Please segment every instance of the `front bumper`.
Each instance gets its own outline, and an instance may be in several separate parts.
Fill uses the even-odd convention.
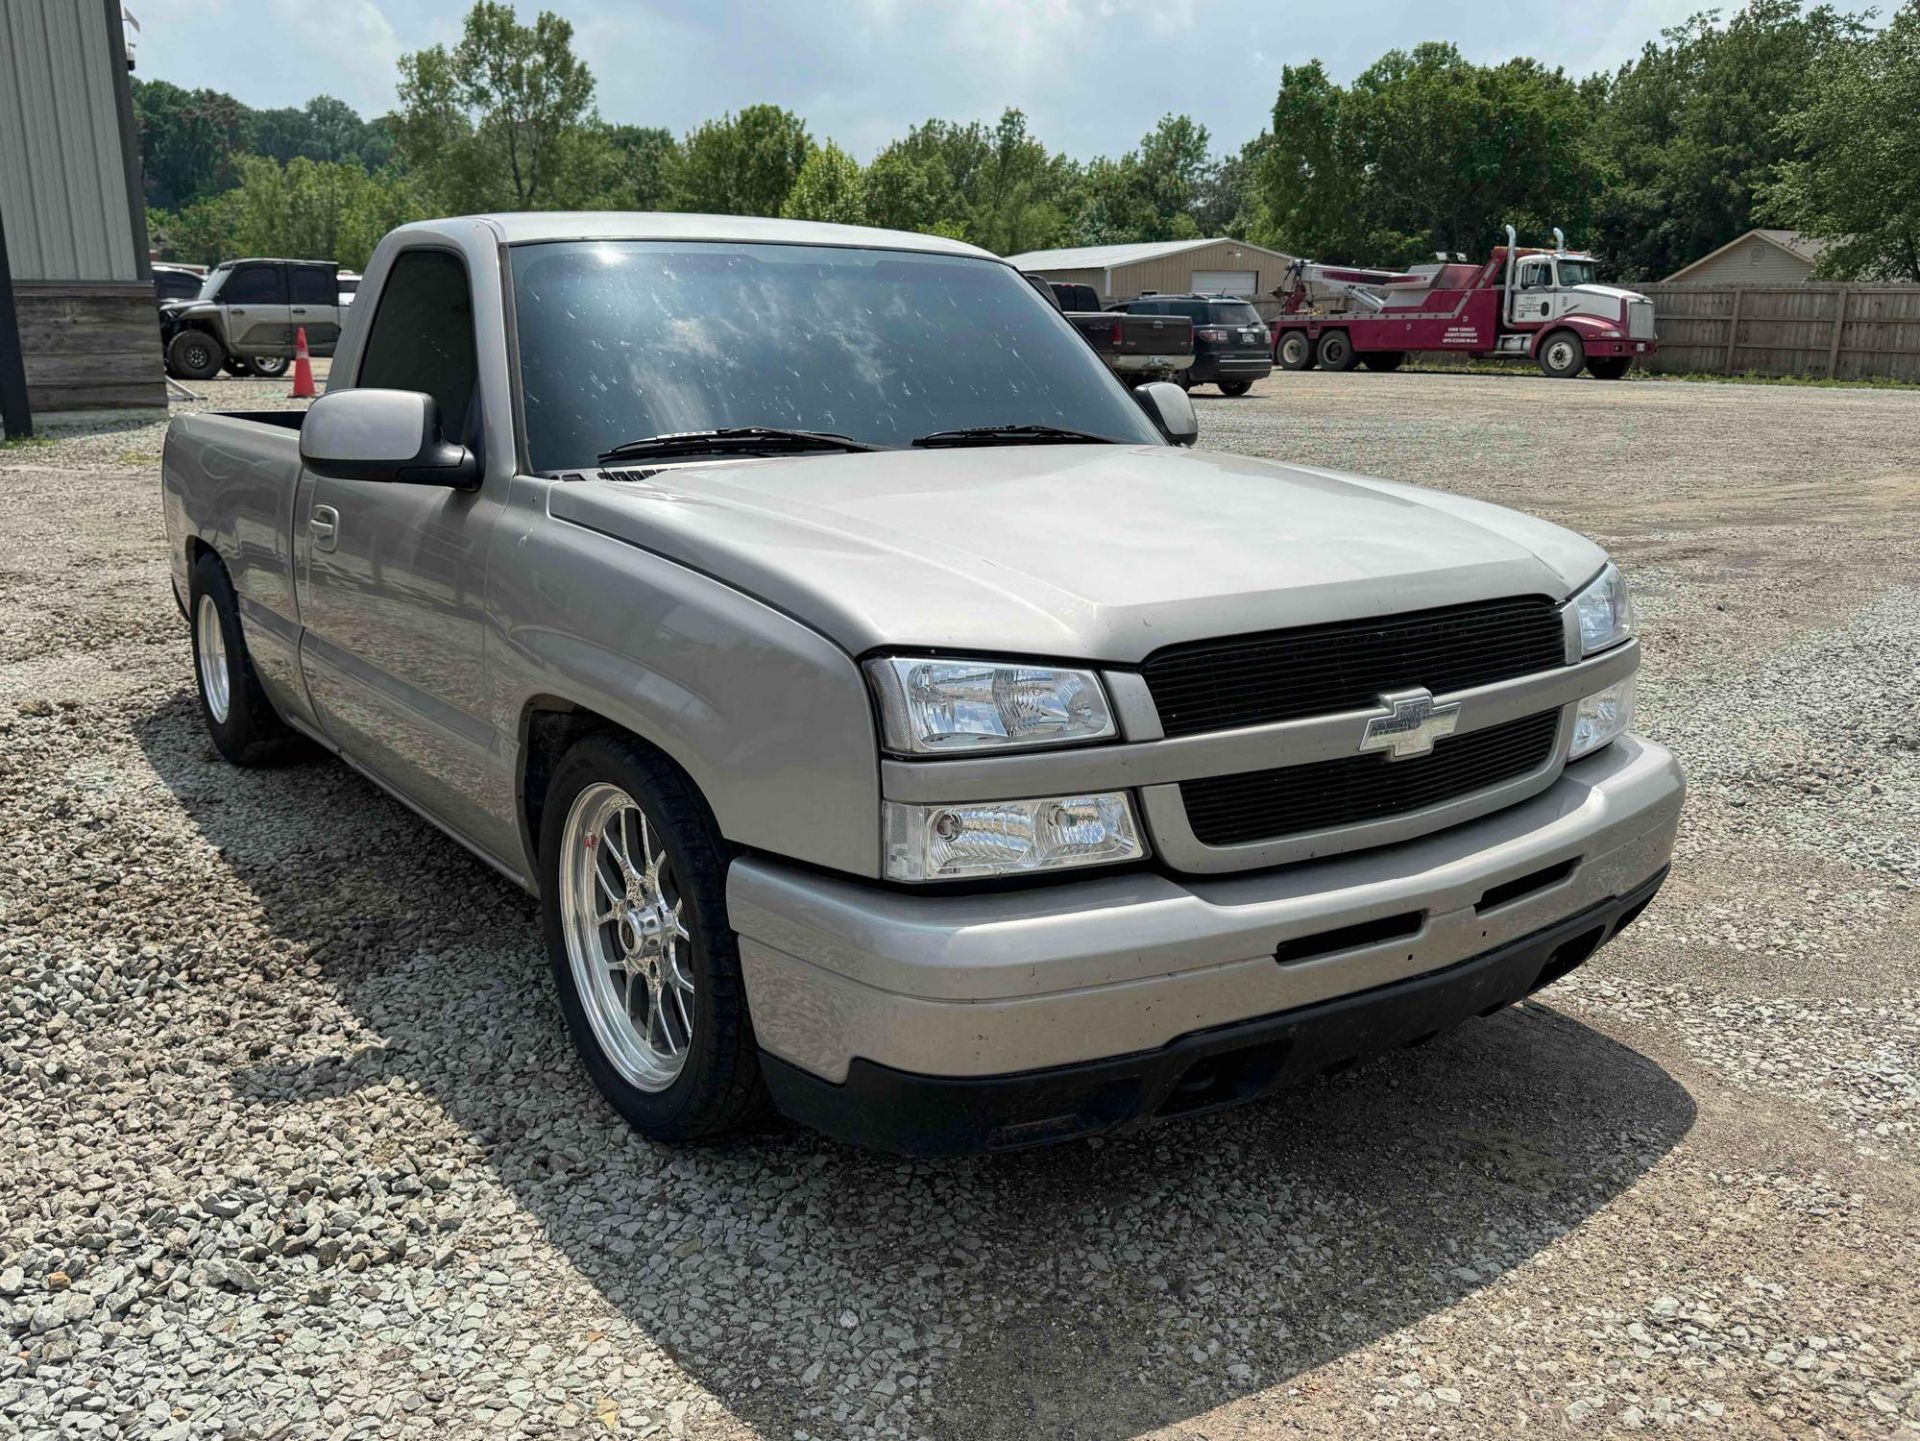
[[[1588,357],[1616,357],[1643,358],[1650,357],[1658,352],[1658,342],[1651,339],[1631,339],[1603,340],[1582,336],[1585,353]]]
[[[1051,1096],[1050,1073],[1123,1057],[1138,1072],[1138,1058],[1204,1034],[1258,1020],[1303,1057],[1315,1052],[1298,1038],[1325,1011],[1353,1041],[1352,1055],[1375,1048],[1353,1016],[1386,1014],[1328,1005],[1361,994],[1426,995],[1428,983],[1499,956],[1492,982],[1468,984],[1457,1019],[1516,999],[1546,979],[1566,950],[1556,928],[1580,918],[1571,935],[1601,943],[1669,862],[1685,783],[1665,749],[1629,736],[1567,769],[1550,788],[1505,810],[1408,842],[1252,873],[1184,878],[1141,872],[973,895],[909,892],[831,878],[755,857],[734,863],[727,886],[755,1028],[776,1100],[791,1114],[832,1133],[892,1150],[964,1149],[1052,1140],[1170,1111],[1140,1079],[1137,1106],[1078,1108],[1067,1121],[1043,1099],[1038,1119],[1007,1095]],[[955,1099],[962,1112],[1017,1118],[968,1139],[922,1120],[902,1130],[872,1098],[875,1087],[908,1095],[998,1095],[991,1104]],[[1271,1085],[1297,1074],[1290,1063],[1272,1062]],[[1398,1044],[1396,1025],[1380,1021],[1379,1045]],[[1224,1102],[1246,1098],[1238,1080]]]
[[[779,1107],[790,1116],[843,1141],[899,1154],[927,1156],[1014,1149],[1108,1131],[1133,1122],[1198,1114],[1248,1101],[1293,1083],[1342,1069],[1366,1055],[1423,1044],[1477,1016],[1489,1016],[1567,974],[1638,917],[1665,879],[1665,867],[1634,890],[1443,970],[1292,1011],[1184,1036],[1157,1050],[1013,1075],[981,1078],[925,1076],[856,1059],[844,1083],[833,1084],[763,1052],[762,1069]]]

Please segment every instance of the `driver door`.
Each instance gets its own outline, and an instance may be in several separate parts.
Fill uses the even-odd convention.
[[[1545,321],[1552,318],[1557,294],[1554,285],[1552,263],[1547,257],[1531,256],[1521,260],[1515,268],[1514,292],[1511,298],[1511,320],[1521,323]]]
[[[462,491],[439,485],[341,479],[303,471],[295,516],[301,553],[302,668],[320,725],[345,754],[433,815],[497,853],[507,853],[497,818],[477,803],[491,788],[495,735],[486,704],[484,646],[487,544],[500,506],[484,490]],[[373,302],[377,307],[354,384],[426,393],[436,398],[443,434],[478,446],[477,357],[469,281],[462,259],[448,251],[423,246],[398,254]]]

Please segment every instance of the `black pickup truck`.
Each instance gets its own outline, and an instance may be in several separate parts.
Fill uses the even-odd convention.
[[[1091,286],[1050,281],[1030,272],[1026,278],[1043,294],[1048,296],[1123,382],[1131,386],[1158,379],[1174,379],[1194,364],[1194,328],[1191,321],[1176,317],[1133,315],[1102,310],[1098,294]]]

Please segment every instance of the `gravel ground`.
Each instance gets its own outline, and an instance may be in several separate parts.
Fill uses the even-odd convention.
[[[686,1153],[641,1143],[589,1091],[561,1037],[530,902],[338,765],[243,773],[215,761],[192,708],[185,632],[167,592],[156,492],[159,426],[131,426],[0,451],[0,1257],[0,1436],[1180,1437],[1514,1435],[1920,1436],[1920,761],[1920,397],[1892,392],[1317,372],[1275,377],[1242,400],[1200,400],[1206,444],[1441,485],[1549,514],[1609,544],[1636,582],[1648,639],[1642,727],[1680,750],[1695,781],[1672,883],[1629,936],[1535,1003],[1259,1107],[1101,1142],[979,1161],[915,1165],[859,1154],[788,1127]],[[199,386],[221,408],[283,403],[284,381]]]

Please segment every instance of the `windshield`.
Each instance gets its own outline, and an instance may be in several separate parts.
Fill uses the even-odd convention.
[[[216,298],[220,287],[231,272],[230,267],[222,266],[209,272],[202,283],[195,298],[200,302],[209,302]]]
[[[1598,278],[1597,262],[1589,259],[1569,259],[1563,258],[1558,261],[1559,284],[1560,288],[1571,288],[1576,286],[1596,283]]]
[[[1018,273],[995,261],[910,252],[760,243],[624,241],[528,244],[512,250],[515,317],[529,459],[542,472],[592,467],[599,453],[625,442],[668,433],[750,426],[831,432],[874,445],[903,446],[928,433],[981,426],[1046,425],[1133,443],[1162,444],[1158,432],[1081,337]]]

